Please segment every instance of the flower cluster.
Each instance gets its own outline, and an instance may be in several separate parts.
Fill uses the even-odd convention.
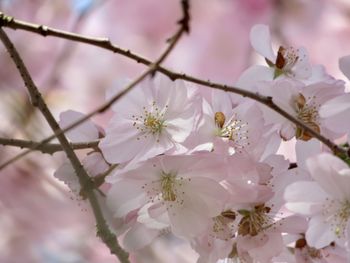
[[[119,165],[105,179],[108,189],[106,195],[106,211],[115,230],[127,251],[135,253],[161,235],[172,233],[177,237],[187,240],[199,255],[198,263],[235,262],[349,262],[350,244],[350,167],[340,158],[333,155],[307,131],[291,122],[266,106],[228,92],[213,90],[209,96],[198,87],[189,86],[182,80],[173,81],[159,74],[154,78],[143,82],[118,101],[112,108],[114,114],[107,127],[103,129],[90,122],[67,134],[73,142],[101,139],[98,149],[84,157],[83,163],[92,177],[97,178],[113,165]],[[323,66],[310,64],[306,49],[280,46],[276,54],[272,48],[268,26],[256,24],[251,31],[251,45],[266,60],[267,66],[256,65],[246,70],[237,81],[236,86],[272,98],[273,103],[330,140],[341,139],[350,134],[350,122],[345,121],[350,112],[350,96],[344,92],[344,81],[338,80],[327,74]],[[73,177],[73,170],[67,162],[54,173],[76,193],[81,191]],[[295,139],[296,164],[292,164],[278,153],[279,146],[290,139]],[[80,117],[80,113],[70,111],[61,114],[61,127],[65,126]],[[350,56],[340,59],[340,69],[350,78]],[[121,89],[121,85],[109,91],[106,98],[113,96]]]

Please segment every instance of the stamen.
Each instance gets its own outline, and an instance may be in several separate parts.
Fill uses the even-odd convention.
[[[284,48],[283,46],[279,46],[281,47],[279,48],[276,60],[275,65],[277,68],[286,72],[290,71],[294,66],[298,60],[299,58],[297,54],[298,52],[298,50],[296,50],[292,47]]]
[[[160,202],[161,205],[165,205],[168,212],[171,213],[175,213],[177,208],[184,205],[184,197],[185,193],[183,188],[184,184],[192,180],[189,178],[184,178],[178,175],[174,172],[168,172],[160,171],[159,175],[159,179],[143,184],[142,188],[146,193],[150,202]]]
[[[215,122],[217,125],[219,129],[217,132],[217,136],[224,138],[226,138],[234,143],[235,150],[236,149],[241,149],[245,147],[247,145],[249,145],[249,142],[245,142],[248,140],[248,136],[247,123],[245,123],[238,119],[234,116],[224,124],[226,119],[225,116],[222,112],[216,112],[215,115]]]
[[[216,216],[213,220],[212,237],[223,240],[227,241],[233,238],[235,234],[235,230],[233,224],[236,218],[236,213],[230,210],[228,210],[223,212],[218,216]]]
[[[319,118],[318,109],[319,107],[313,104],[310,105],[302,94],[299,94],[295,101],[297,116],[298,119],[302,121],[306,124],[311,128],[317,132],[320,132],[320,128],[318,122],[318,116]],[[308,132],[299,127],[297,127],[296,133],[296,137],[299,139],[306,141],[310,140],[313,136]],[[308,98],[309,102],[312,98]]]
[[[142,134],[136,138],[140,141],[140,138],[147,138],[148,133],[149,134],[154,135],[159,135],[166,126],[164,118],[164,115],[167,109],[168,109],[168,105],[165,106],[164,110],[160,110],[155,101],[153,101],[149,108],[148,110],[148,108],[144,106],[143,109],[143,114],[138,116],[132,115],[132,118],[134,121],[132,125]]]
[[[326,199],[326,201],[323,205],[323,210],[322,212],[325,217],[325,222],[330,222],[332,230],[334,231],[335,235],[339,238],[344,237],[346,232],[348,222],[350,218],[350,201],[348,200],[343,200],[343,201],[332,199]]]
[[[335,234],[339,237],[344,236],[346,231],[347,223],[350,217],[350,203],[347,199],[346,201],[341,202],[341,207],[335,215],[335,223],[336,221]]]
[[[260,205],[256,205],[252,211],[244,210],[240,210],[238,211],[243,217],[240,222],[238,228],[238,234],[242,235],[243,236],[247,235],[254,236],[258,235],[261,232],[273,225],[273,222],[271,218],[267,215],[270,211],[270,208],[265,206],[264,204]]]
[[[308,261],[308,257],[310,257],[316,259],[322,259],[323,257],[321,251],[315,248],[311,247],[309,247],[305,238],[301,238],[297,240],[295,244],[295,249],[302,249],[304,255],[305,261]]]
[[[175,201],[177,196],[176,195],[175,183],[176,179],[176,175],[168,174],[163,172],[161,176],[161,188],[162,196],[164,201]]]
[[[225,117],[224,113],[220,112],[216,112],[215,115],[215,121],[216,125],[220,128],[224,128],[223,127],[225,123]]]

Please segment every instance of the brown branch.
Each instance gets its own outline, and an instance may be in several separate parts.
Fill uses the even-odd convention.
[[[31,141],[16,139],[1,138],[0,136],[0,145],[8,146],[12,146],[22,148],[20,149],[27,148],[33,150],[39,151],[43,153],[52,154],[59,151],[63,151],[61,144],[55,143],[41,145],[40,142]],[[100,140],[95,140],[95,141],[76,143],[70,143],[71,148],[75,150],[86,149],[90,148],[97,149],[99,141]]]
[[[30,75],[20,56],[11,41],[3,30],[0,23],[0,38],[5,46],[17,68],[29,93],[33,106],[38,108],[42,113],[55,134],[52,138],[57,137],[61,145],[72,165],[79,180],[81,187],[84,191],[84,195],[88,199],[93,210],[96,222],[97,234],[109,248],[112,254],[115,254],[122,263],[129,263],[128,253],[123,250],[118,243],[116,236],[110,230],[105,220],[94,191],[95,184],[91,179],[73,150],[70,145],[64,133],[66,130],[74,128],[95,114],[103,112],[109,108],[112,104],[128,92],[148,75],[153,74],[161,62],[168,56],[179,40],[184,32],[189,32],[189,5],[188,0],[183,0],[182,5],[183,17],[180,21],[180,28],[171,39],[168,47],[155,62],[150,65],[149,69],[131,83],[123,90],[109,101],[74,124],[62,131],[46,104]]]
[[[40,110],[57,137],[60,143],[72,165],[78,178],[82,189],[85,189],[85,194],[91,205],[95,217],[97,230],[98,235],[110,249],[111,253],[116,255],[121,262],[125,263],[129,263],[128,254],[119,245],[116,237],[110,230],[103,216],[103,214],[94,191],[94,185],[91,179],[71,147],[65,135],[61,131],[60,127],[47,106],[31,77],[19,54],[5,32],[0,27],[0,38],[9,53],[19,72],[26,86],[30,96],[32,104]]]
[[[96,175],[93,179],[95,187],[98,188],[105,182],[105,178],[119,165],[117,164],[112,164],[106,171],[100,174]]]
[[[156,61],[150,65],[148,69],[136,79],[126,86],[122,91],[118,93],[114,96],[108,101],[99,107],[73,123],[69,125],[64,129],[61,130],[57,133],[53,135],[48,137],[40,142],[36,147],[40,147],[46,144],[57,136],[57,134],[61,134],[66,132],[78,126],[96,114],[100,114],[107,110],[110,106],[121,98],[144,79],[149,75],[153,74],[155,70],[159,68],[159,64],[166,58],[179,40],[183,33],[187,32],[185,27],[182,25],[187,25],[187,23],[181,22],[181,26],[177,32],[170,38],[170,42],[168,47]],[[12,158],[0,165],[0,170],[12,163],[23,157],[32,151],[36,149],[35,146],[34,148],[21,153]],[[184,9],[183,12],[185,18],[187,13],[188,11]],[[187,5],[183,5],[183,7],[189,7],[188,3]]]
[[[311,128],[306,124],[276,105],[271,97],[263,96],[259,94],[232,86],[225,85],[204,80],[184,74],[172,71],[164,67],[157,65],[154,69],[166,75],[173,80],[179,79],[216,89],[234,93],[254,100],[264,104],[298,126],[329,147],[334,153],[347,156],[347,152],[342,148],[335,144],[333,142]],[[56,29],[41,25],[26,22],[18,20],[0,13],[0,22],[3,26],[15,29],[19,29],[36,33],[46,37],[47,36],[52,36],[96,46],[119,54],[129,58],[139,63],[149,66],[153,63],[151,61],[141,56],[131,52],[130,50],[123,49],[113,44],[107,38],[97,38],[89,37],[61,30]],[[18,159],[29,153],[31,151],[27,151],[16,157]],[[51,136],[41,142],[46,143],[55,137]],[[0,166],[0,169],[7,164],[7,162]]]

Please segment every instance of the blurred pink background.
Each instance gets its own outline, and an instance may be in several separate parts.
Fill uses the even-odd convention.
[[[214,81],[234,84],[242,71],[258,61],[258,56],[252,52],[249,41],[249,32],[252,25],[262,23],[270,25],[276,48],[279,44],[307,47],[311,61],[316,64],[324,64],[329,72],[337,78],[344,78],[338,69],[338,58],[350,53],[350,2],[345,0],[192,0],[191,12],[192,16],[190,36],[184,36],[164,64],[171,69]],[[0,172],[0,262],[8,263],[55,262],[73,263],[94,262],[116,262],[104,245],[96,238],[93,218],[83,201],[77,201],[64,185],[52,176],[62,160],[62,154],[52,156],[33,153],[22,160]],[[179,1],[175,0],[26,0],[0,0],[0,11],[18,19],[97,37],[109,37],[113,43],[154,60],[165,47],[165,40],[172,35],[176,27],[176,22],[181,16]],[[83,112],[88,112],[104,101],[105,90],[114,85],[120,79],[137,77],[146,67],[119,55],[91,46],[50,37],[44,38],[38,35],[22,31],[16,31],[6,28],[28,67],[34,79],[56,117],[64,110],[71,109]],[[39,140],[52,133],[39,113],[32,110],[23,84],[10,58],[1,44],[0,51],[0,137]],[[197,256],[186,243],[171,237],[164,237],[131,257],[134,262],[195,262]],[[19,153],[18,149],[0,146],[0,163]],[[103,125],[108,121],[110,114],[95,116],[95,121]]]

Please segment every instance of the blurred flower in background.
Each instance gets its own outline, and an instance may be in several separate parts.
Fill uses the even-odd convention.
[[[254,62],[260,59],[249,44],[249,31],[255,23],[269,24],[275,48],[281,44],[307,47],[312,64],[325,64],[328,72],[336,77],[343,78],[338,68],[338,58],[350,53],[350,3],[346,0],[216,0],[191,0],[191,33],[182,39],[165,63],[169,68],[206,79],[232,84],[236,82],[239,75]],[[67,187],[53,177],[53,173],[63,159],[63,154],[53,156],[32,153],[27,157],[0,172],[0,262],[9,263],[63,262],[67,263],[100,262],[115,262],[105,245],[98,240],[91,212],[84,202],[77,200]],[[0,0],[0,10],[6,14],[22,20],[92,36],[108,37],[115,44],[151,59],[155,59],[165,48],[165,41],[174,31],[180,15],[179,1],[169,0],[135,0],[131,1],[115,0]],[[28,32],[5,29],[18,49],[57,120],[60,112],[70,109],[86,113],[95,108],[104,101],[105,91],[121,79],[136,77],[146,67],[123,57],[95,47],[51,37],[45,38]],[[32,108],[20,76],[4,48],[0,46],[0,136],[38,141],[52,133],[39,113]],[[197,256],[186,243],[169,235],[159,239],[136,255],[130,256],[133,262],[170,262],[195,262]],[[0,164],[16,154],[20,150],[0,146]],[[111,115],[107,113],[95,117],[94,121],[100,124],[106,124]],[[288,142],[279,150],[293,161],[294,153],[289,151]],[[200,88],[204,94],[210,95],[209,89]]]

